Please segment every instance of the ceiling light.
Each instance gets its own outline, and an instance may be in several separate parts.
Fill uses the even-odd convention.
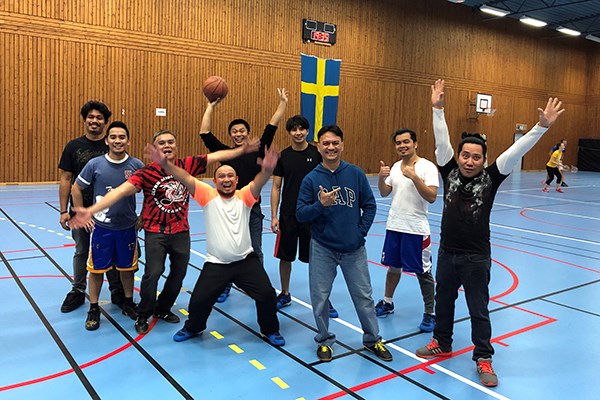
[[[466,0],[448,0],[449,2],[456,3],[462,3]]]
[[[509,14],[510,14],[510,12],[505,10],[485,5],[482,5],[480,8],[481,11],[485,13],[500,17],[503,17]]]
[[[578,36],[582,33],[581,32],[571,29],[560,26],[556,29],[556,30],[567,35],[574,36]]]
[[[595,36],[590,34],[589,34],[585,36],[586,39],[599,43],[600,43],[600,37]]]
[[[536,27],[542,27],[547,25],[547,23],[542,21],[525,16],[520,17],[520,21],[526,24]]]

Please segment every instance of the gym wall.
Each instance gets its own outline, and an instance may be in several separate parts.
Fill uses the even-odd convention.
[[[516,122],[532,126],[537,119],[537,107],[543,107],[550,95],[562,98],[568,111],[524,160],[523,169],[543,169],[551,146],[564,136],[575,146],[578,137],[597,137],[600,124],[600,45],[578,38],[568,38],[547,29],[532,29],[510,19],[483,20],[476,11],[442,0],[387,0],[373,1],[347,0],[311,1],[207,0],[203,1],[101,0],[74,1],[8,0],[0,1],[0,108],[0,143],[3,155],[0,164],[0,182],[41,182],[58,180],[57,164],[64,144],[84,132],[78,109],[90,98],[105,101],[113,112],[113,120],[121,119],[129,125],[132,136],[131,154],[141,158],[143,145],[150,140],[155,129],[168,128],[177,133],[180,156],[207,152],[197,135],[206,103],[201,90],[202,81],[211,74],[225,77],[231,93],[213,114],[213,132],[228,144],[227,123],[241,116],[249,121],[255,134],[259,135],[278,105],[277,87],[287,87],[291,93],[286,118],[300,111],[300,53],[342,59],[338,121],[345,133],[345,159],[361,166],[368,173],[377,173],[380,159],[390,164],[396,159],[390,136],[398,127],[409,127],[419,134],[419,154],[433,160],[434,148],[431,125],[430,86],[437,77],[446,79],[447,118],[454,145],[462,131],[478,131],[488,134],[490,162],[512,143]],[[303,17],[337,24],[337,44],[331,47],[302,43],[301,24]],[[470,103],[478,91],[493,94],[494,117],[474,117]],[[289,142],[282,123],[275,143],[282,149]],[[566,152],[566,163],[576,163],[576,151]],[[167,117],[155,117],[155,108],[167,108]]]

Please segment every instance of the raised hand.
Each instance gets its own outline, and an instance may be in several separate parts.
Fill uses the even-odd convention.
[[[244,154],[245,153],[251,153],[256,152],[259,150],[260,146],[260,141],[258,138],[254,137],[249,137],[244,143],[242,146]]]
[[[278,94],[281,102],[288,102],[288,91],[284,88],[277,88]]]
[[[559,98],[549,98],[545,109],[538,108],[539,116],[539,126],[547,128],[551,127],[558,118],[565,110],[562,106],[562,102],[557,99]]]
[[[432,107],[440,109],[444,107],[445,102],[444,95],[444,91],[445,81],[441,79],[437,79],[431,87],[431,97]]]
[[[380,165],[379,178],[382,179],[388,177],[390,174],[390,167],[385,165],[384,161],[380,161]]]
[[[147,159],[151,160],[159,165],[164,168],[165,167],[167,163],[167,159],[165,154],[152,144],[147,144],[144,150],[144,154]]]
[[[280,153],[276,150],[274,146],[269,147],[271,148],[266,148],[265,155],[263,159],[258,158],[257,163],[261,165],[263,171],[269,172],[269,176],[272,173],[280,157]]]
[[[319,186],[320,191],[319,194],[319,199],[321,203],[324,207],[328,207],[336,203],[337,192],[341,189],[339,187],[327,192],[325,190],[322,186]]]

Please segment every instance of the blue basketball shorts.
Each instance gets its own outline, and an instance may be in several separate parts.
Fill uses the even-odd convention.
[[[387,230],[382,252],[381,263],[389,267],[403,269],[403,271],[421,274],[429,271],[432,265],[431,252],[431,240],[429,235],[418,235]]]
[[[112,269],[114,264],[119,271],[136,271],[138,266],[137,233],[135,227],[128,228],[123,230],[112,230],[96,225],[92,233],[90,241],[90,248],[87,266],[88,271],[94,273],[102,273]]]

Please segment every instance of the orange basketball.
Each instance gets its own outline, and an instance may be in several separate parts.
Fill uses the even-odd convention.
[[[218,76],[211,76],[204,81],[203,86],[203,92],[204,94],[210,102],[213,102],[219,98],[223,99],[227,96],[228,92],[228,87],[225,81],[222,77]]]

